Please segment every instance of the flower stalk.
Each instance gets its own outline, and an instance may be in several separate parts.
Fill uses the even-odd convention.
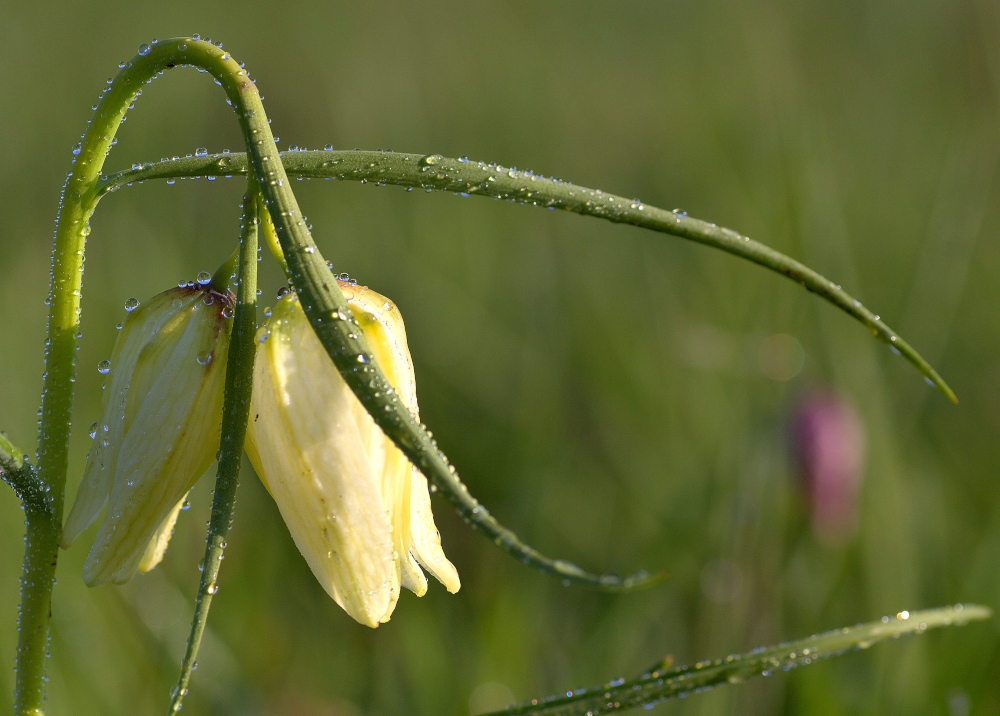
[[[251,177],[243,203],[241,238],[238,255],[236,301],[227,365],[222,421],[222,432],[215,489],[194,616],[178,683],[172,692],[170,713],[178,712],[187,693],[192,671],[199,650],[212,600],[218,589],[218,577],[228,532],[233,516],[249,413],[255,352],[258,225],[262,204],[256,181]],[[228,260],[215,275],[232,273]]]
[[[240,97],[253,95],[257,107],[261,106],[255,88],[246,73],[225,51],[207,42],[184,37],[142,47],[105,89],[81,142],[73,149],[75,156],[59,207],[52,264],[45,360],[45,372],[39,428],[37,477],[43,489],[50,497],[51,510],[26,510],[26,539],[20,611],[14,713],[18,716],[44,714],[46,649],[49,631],[50,606],[61,531],[76,363],[76,337],[79,329],[83,260],[89,221],[99,199],[98,185],[103,165],[124,116],[145,85],[163,71],[179,65],[194,65],[213,74],[224,87],[231,102],[237,105],[248,148],[254,135],[246,118],[246,105]]]

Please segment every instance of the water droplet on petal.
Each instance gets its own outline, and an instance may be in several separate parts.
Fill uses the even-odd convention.
[[[109,373],[111,368],[111,363],[109,359],[104,359],[98,363],[98,367],[97,369],[99,374],[105,375]]]
[[[130,313],[137,309],[141,303],[135,298],[130,296],[125,302],[124,306],[126,311]]]
[[[205,271],[197,273],[196,279],[198,284],[202,286],[208,285],[211,281],[212,275]]]

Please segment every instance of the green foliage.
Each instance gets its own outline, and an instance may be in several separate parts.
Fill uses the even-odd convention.
[[[350,624],[311,581],[264,490],[245,474],[216,612],[185,713],[464,713],[505,689],[517,699],[638,669],[666,649],[682,661],[746,648],[912,606],[967,599],[998,606],[996,358],[995,117],[993,11],[982,5],[830,6],[712,4],[591,8],[563,5],[344,8],[307,3],[252,8],[275,18],[263,24],[213,8],[175,4],[102,14],[77,6],[5,9],[0,77],[19,102],[3,106],[5,193],[18,207],[0,229],[0,295],[11,340],[0,342],[2,424],[27,446],[38,393],[52,201],[100,78],[114,73],[108,52],[130,57],[138,38],[198,30],[223,40],[256,71],[284,145],[390,146],[513,162],[718,221],[811,264],[877,309],[939,367],[965,402],[952,409],[836,313],[773,277],[695,247],[587,220],[374,187],[295,185],[322,247],[341,269],[395,299],[407,318],[425,421],[485,505],[539,547],[606,569],[644,566],[669,570],[670,582],[641,594],[610,596],[560,588],[506,560],[442,514],[443,540],[464,578],[463,593],[404,600],[393,621],[372,634]],[[196,582],[209,496],[203,485],[161,569],[126,588],[85,591],[77,578],[83,550],[64,553],[55,607],[52,713],[158,713],[174,678]],[[135,187],[102,204],[90,247],[69,485],[72,496],[99,403],[98,360],[107,357],[126,296],[144,297],[225,259],[235,239],[236,205],[243,181]],[[995,626],[890,647],[660,707],[666,713],[962,713],[963,702],[984,713],[998,706]],[[798,396],[814,385],[833,385],[859,407],[869,443],[859,532],[845,543],[828,545],[814,537],[783,431]],[[167,78],[141,99],[107,165],[240,144],[218,89],[194,74]],[[0,682],[10,692],[19,549],[0,555]],[[793,335],[805,357],[802,373],[777,381],[760,368],[764,338]],[[23,516],[10,496],[0,502],[0,540],[19,545]],[[712,566],[736,567],[733,591],[712,589]],[[610,326],[621,340],[616,351],[596,350],[593,335]],[[281,279],[264,263],[261,287],[272,293]]]

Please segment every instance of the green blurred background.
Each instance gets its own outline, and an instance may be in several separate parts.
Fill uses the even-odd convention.
[[[434,504],[446,551],[463,577],[462,592],[451,597],[435,582],[423,600],[404,593],[390,623],[374,631],[350,621],[313,580],[269,498],[247,465],[207,640],[184,713],[309,716],[477,713],[503,704],[635,673],[667,654],[687,663],[914,608],[972,600],[1000,608],[1000,298],[997,193],[1000,3],[921,0],[870,2],[320,2],[18,3],[0,0],[0,192],[7,206],[0,227],[0,424],[21,446],[32,447],[41,381],[49,252],[58,195],[71,155],[105,81],[145,40],[198,32],[219,41],[256,76],[281,146],[389,148],[516,164],[730,226],[806,262],[863,299],[937,366],[962,400],[953,407],[858,324],[779,276],[703,247],[598,220],[485,200],[333,182],[294,185],[320,247],[336,268],[394,299],[406,318],[424,419],[476,495],[504,522],[542,550],[596,570],[666,569],[668,581],[641,593],[612,596],[570,587],[522,567],[465,526],[442,499]],[[93,530],[62,557],[53,610],[50,712],[75,715],[163,714],[178,668],[196,588],[211,486],[203,480],[160,568],[123,587],[84,588],[79,573]],[[89,244],[68,496],[74,495],[101,400],[97,361],[109,356],[126,297],[143,299],[222,262],[236,243],[242,180],[140,185],[108,197],[97,211]],[[991,623],[947,630],[656,707],[661,714],[991,714],[1000,712],[1000,633]],[[789,432],[797,405],[814,390],[835,390],[859,414],[866,449],[855,533],[836,541],[818,539]],[[176,70],[149,87],[121,130],[107,170],[169,155],[240,147],[238,129],[219,87],[191,70]],[[0,712],[9,714],[23,518],[12,492],[0,492]],[[264,305],[282,283],[273,260],[263,263]],[[781,347],[777,370],[763,346]]]

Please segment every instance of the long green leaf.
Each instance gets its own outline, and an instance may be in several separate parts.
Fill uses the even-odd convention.
[[[916,612],[904,612],[876,621],[831,631],[775,646],[759,648],[747,653],[678,668],[655,668],[630,681],[620,679],[588,689],[579,689],[517,705],[488,716],[591,716],[643,706],[650,707],[662,701],[708,690],[718,685],[738,683],[756,676],[766,676],[858,649],[865,649],[884,639],[910,634],[919,634],[929,629],[987,619],[992,616],[992,611],[982,605],[958,605]]]
[[[838,285],[794,259],[732,230],[688,216],[680,210],[668,211],[635,200],[513,168],[462,159],[449,159],[436,154],[426,155],[357,150],[351,151],[301,151],[280,153],[281,161],[289,176],[349,180],[453,192],[464,195],[479,195],[553,209],[558,209],[632,225],[702,243],[754,262],[788,277],[860,321],[878,338],[916,367],[923,377],[953,402],[958,402],[954,392],[925,359],[876,315]],[[219,154],[140,164],[137,169],[120,172],[103,179],[96,189],[98,197],[129,184],[150,179],[232,175],[246,173],[248,164],[244,154]]]

